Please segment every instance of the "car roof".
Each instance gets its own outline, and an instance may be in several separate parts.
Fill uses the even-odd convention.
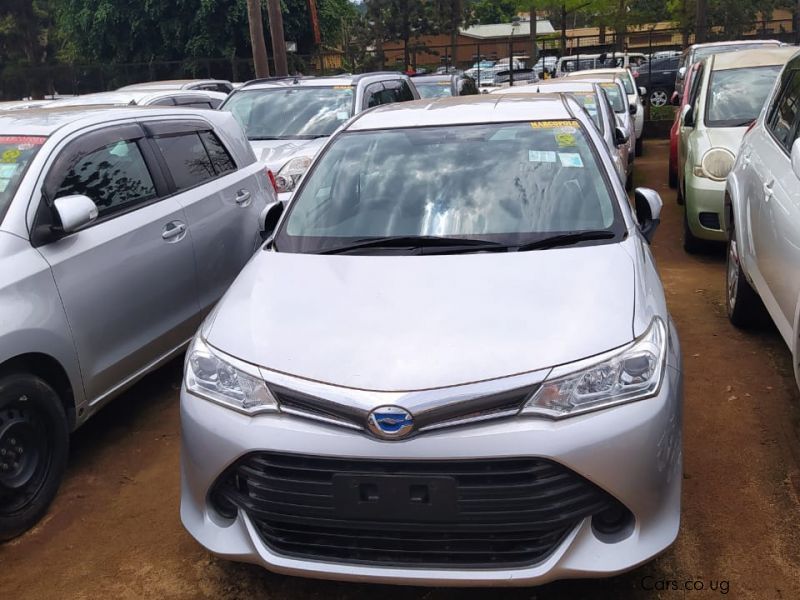
[[[174,80],[165,80],[149,82],[143,82],[132,84],[119,88],[120,91],[149,89],[152,90],[172,90],[183,89],[188,85],[221,83],[226,84],[230,84],[228,80],[208,79],[176,79]]]
[[[573,78],[563,79],[547,80],[532,84],[498,89],[489,93],[494,94],[508,94],[547,93],[570,92],[595,91],[594,82]]]
[[[450,82],[456,79],[464,77],[458,74],[433,74],[431,75],[425,75],[415,76],[411,79],[416,83],[427,83]]]
[[[201,114],[211,116],[219,111],[166,106],[146,107],[123,107],[111,105],[71,106],[58,106],[58,102],[45,107],[11,111],[0,111],[0,135],[23,135],[50,136],[60,129],[72,125],[73,129],[125,119],[131,119],[156,116],[197,118]]]
[[[573,80],[595,82],[607,82],[619,80],[619,73],[599,72],[595,70],[588,70],[586,71],[581,71],[569,74],[566,78]]]
[[[716,47],[720,47],[734,45],[769,45],[782,46],[781,42],[777,40],[732,40],[734,41],[714,42],[710,42],[695,44],[691,45],[686,51],[688,53],[700,48]]]
[[[763,66],[781,65],[785,63],[799,52],[796,47],[779,47],[777,48],[761,48],[749,50],[744,50],[713,55],[713,64],[712,71]]]
[[[569,73],[569,77],[576,77],[577,73],[581,73],[603,75],[626,75],[630,72],[627,68],[619,67],[613,67],[611,68],[602,68],[583,71],[577,71],[575,75]]]
[[[558,94],[543,94],[539,95],[479,95],[443,98],[434,100],[424,100],[387,104],[368,111],[353,120],[345,129],[353,131],[468,124],[574,119],[574,115],[568,110],[565,97]],[[575,103],[576,109],[580,107]]]
[[[158,91],[145,89],[137,90],[127,90],[89,94],[53,102],[59,106],[113,105],[142,105],[161,98],[177,96],[184,97],[193,96],[199,99],[213,97],[223,100],[228,95],[220,92],[201,90],[192,90],[174,89]]]
[[[272,77],[253,80],[244,83],[239,89],[268,89],[278,87],[319,87],[348,86],[355,85],[362,80],[396,78],[394,79],[408,78],[404,74],[397,72],[371,72],[357,75],[345,74],[324,77],[304,76]]]

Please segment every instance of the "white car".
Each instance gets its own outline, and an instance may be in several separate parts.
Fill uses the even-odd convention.
[[[687,105],[682,109],[678,145],[678,172],[679,192],[685,206],[684,217],[684,249],[690,253],[701,251],[707,241],[724,242],[727,238],[724,228],[723,212],[725,181],[733,165],[745,132],[758,116],[783,66],[796,52],[795,47],[744,50],[733,53],[717,54],[705,59],[693,81]]]
[[[727,283],[727,310],[731,321],[738,326],[747,326],[757,320],[763,304],[792,353],[796,381],[800,384],[800,235],[800,85],[800,54],[796,54],[786,65],[757,121],[744,137],[737,160],[727,180],[725,196],[725,213],[728,236]]]
[[[641,98],[647,91],[643,88],[637,88],[636,81],[632,71],[628,68],[605,68],[588,71],[567,74],[566,77],[580,76],[584,76],[588,74],[607,75],[613,75],[621,81],[625,89],[628,101],[631,107],[635,107],[635,115],[632,112],[635,132],[635,155],[640,157],[643,151],[644,105]]]
[[[161,90],[139,89],[127,89],[115,91],[88,94],[55,101],[49,106],[58,105],[56,107],[101,105],[124,106],[173,106],[185,108],[217,109],[224,101],[228,94],[216,91],[204,90]]]

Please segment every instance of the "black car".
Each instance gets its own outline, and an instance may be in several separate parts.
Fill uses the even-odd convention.
[[[480,93],[474,79],[462,74],[446,74],[444,75],[426,75],[413,77],[413,81],[422,99],[423,98],[434,98],[454,96],[472,95]]]
[[[680,56],[654,59],[649,63],[645,63],[638,67],[638,74],[636,78],[637,86],[647,88],[647,98],[651,106],[659,107],[668,104],[674,89],[680,61]]]

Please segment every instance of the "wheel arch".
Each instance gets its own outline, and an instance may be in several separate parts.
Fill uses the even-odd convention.
[[[5,360],[0,365],[0,376],[12,373],[28,373],[39,377],[50,385],[56,392],[64,409],[71,430],[76,427],[77,419],[75,395],[72,383],[65,369],[58,360],[47,354],[35,352],[21,354]]]

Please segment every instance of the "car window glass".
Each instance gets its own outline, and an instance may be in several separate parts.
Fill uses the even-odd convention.
[[[590,91],[588,92],[572,92],[570,93],[583,107],[591,117],[601,134],[603,133],[604,129],[602,119],[597,102],[596,92]]]
[[[617,83],[611,82],[605,82],[600,84],[605,91],[611,103],[615,113],[621,114],[627,112],[627,98],[622,94],[622,90]]]
[[[773,86],[782,66],[771,66],[742,68],[713,71],[710,76],[705,117],[705,122],[708,127],[739,127],[747,125],[757,118]]]
[[[101,148],[82,157],[70,167],[57,189],[54,199],[72,195],[85,195],[94,201],[101,215],[128,207],[157,197],[153,181],[137,144],[130,141],[119,141]]]
[[[452,96],[451,83],[449,80],[421,83],[417,83],[416,87],[421,98],[435,98],[448,97]]]
[[[475,236],[511,243],[550,232],[611,228],[617,217],[616,202],[587,135],[577,121],[558,121],[415,128],[341,134],[322,157],[294,200],[277,245],[287,251],[313,252],[347,239],[400,235]]]
[[[384,84],[387,89],[392,91],[394,97],[393,102],[402,102],[415,100],[412,92],[406,81],[391,81]]]
[[[619,78],[625,88],[626,94],[631,95],[636,93],[633,83],[632,76],[630,75],[625,75]]]
[[[215,172],[208,154],[197,132],[176,135],[156,137],[155,140],[164,158],[175,185],[178,190],[194,187],[214,177]]]
[[[28,166],[40,148],[46,141],[47,137],[35,136],[0,135],[0,222],[10,204]]]
[[[795,70],[789,74],[783,86],[781,94],[770,117],[769,128],[777,140],[789,152],[795,136],[792,132],[795,130],[800,112],[800,71]]]
[[[236,166],[227,150],[217,136],[211,131],[200,132],[200,137],[204,144],[216,173],[220,174],[236,170]]]

